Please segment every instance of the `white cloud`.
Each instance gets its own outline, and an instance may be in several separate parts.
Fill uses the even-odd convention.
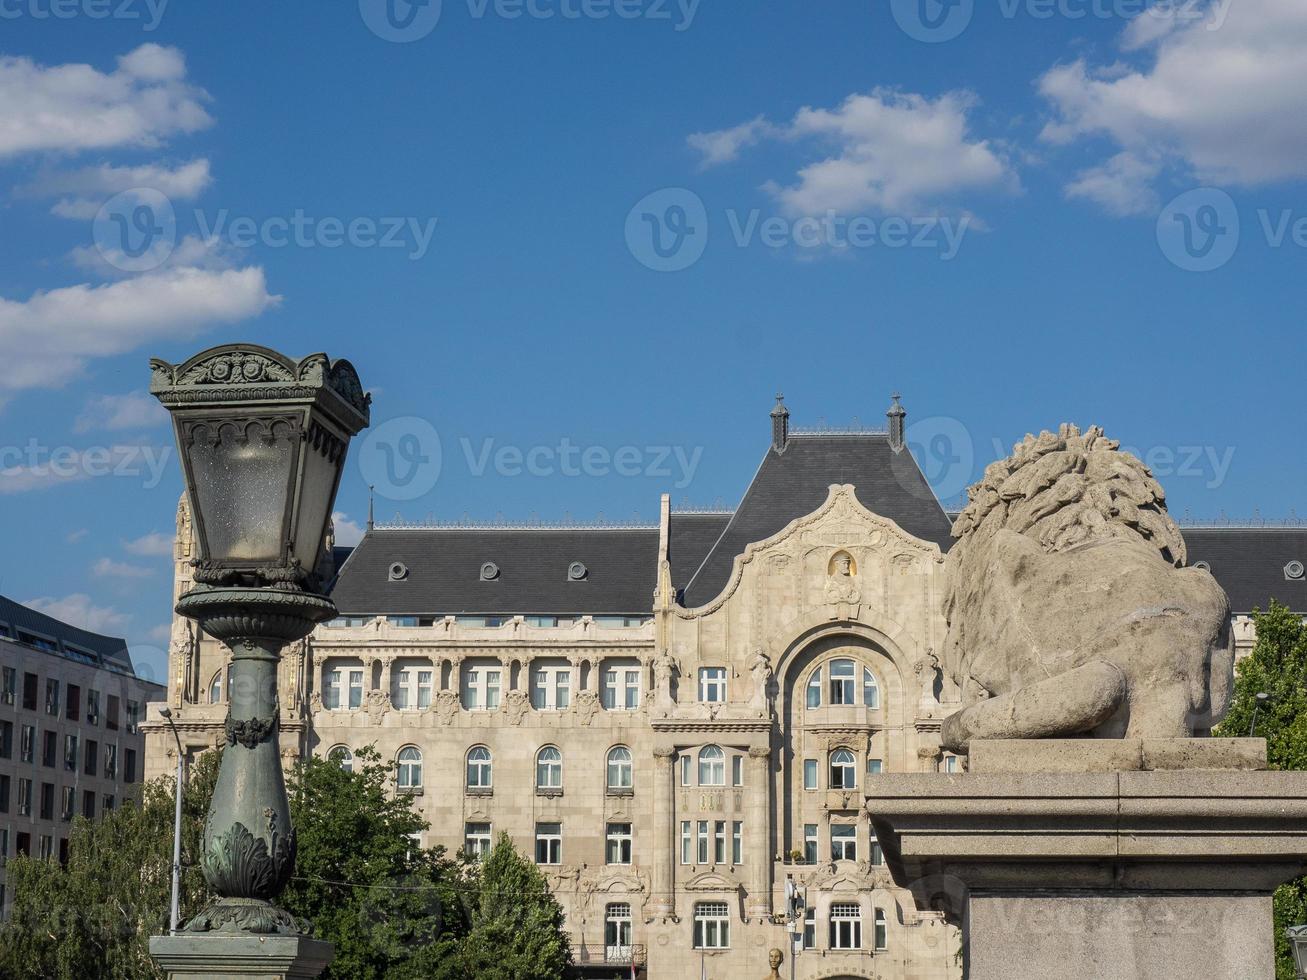
[[[99,633],[116,633],[124,630],[131,619],[130,615],[112,607],[96,606],[88,594],[75,593],[61,598],[45,597],[28,600],[23,604],[71,625]]]
[[[1159,205],[1157,196],[1150,185],[1161,169],[1156,161],[1144,160],[1129,151],[1118,154],[1103,164],[1080,172],[1065,189],[1068,197],[1091,200],[1101,205],[1112,214],[1119,216],[1155,213]]]
[[[776,135],[776,128],[767,122],[761,115],[753,120],[725,130],[690,134],[687,140],[691,147],[703,154],[702,166],[707,167],[733,161],[738,157],[740,150],[758,143],[764,136]]]
[[[185,80],[186,66],[180,50],[146,43],[118,59],[116,70],[107,73],[85,64],[41,65],[26,57],[0,56],[0,158],[29,152],[72,151],[131,146],[155,147],[168,135],[198,131],[213,123],[203,105],[208,95]]]
[[[1002,148],[993,141],[971,137],[968,115],[977,102],[968,92],[951,92],[932,100],[920,95],[879,88],[867,94],[852,94],[835,109],[802,108],[788,125],[777,128],[758,119],[734,129],[692,135],[691,144],[705,153],[705,164],[733,158],[741,147],[764,136],[834,148],[829,156],[799,168],[796,182],[786,186],[770,181],[766,186],[789,215],[817,215],[832,211],[845,214],[864,211],[895,212],[939,208],[961,191],[1017,187],[1016,175]]]
[[[124,550],[131,554],[141,556],[172,557],[174,548],[174,541],[172,536],[159,532],[152,532],[140,537],[123,543]]]
[[[167,647],[171,639],[171,624],[165,623],[151,628],[147,633],[146,637],[150,642],[162,647]]]
[[[104,395],[91,397],[74,424],[74,431],[80,433],[96,430],[120,431],[126,429],[136,429],[153,428],[163,424],[168,420],[167,412],[155,398],[142,390],[120,395]]]
[[[1202,19],[1172,19],[1159,25],[1142,16],[1131,23],[1122,40],[1125,50],[1138,50],[1149,63],[1141,67],[1121,63],[1093,66],[1082,60],[1052,68],[1038,80],[1039,91],[1052,105],[1055,118],[1045,126],[1041,137],[1054,144],[1067,144],[1086,137],[1106,137],[1117,145],[1117,158],[1076,178],[1077,193],[1124,211],[1139,204],[1139,167],[1152,161],[1177,167],[1202,182],[1249,185],[1307,177],[1307,5],[1300,0],[1258,0],[1252,4],[1209,4]],[[1133,160],[1134,188],[1115,198],[1093,175],[1109,176]]]
[[[6,374],[0,380],[0,392],[61,385],[78,375],[91,358],[122,354],[149,342],[189,338],[214,324],[234,322],[255,316],[281,300],[267,291],[264,273],[260,267],[216,271],[190,267],[166,268],[131,279],[97,286],[83,284],[37,293],[25,301],[0,300],[0,348],[7,352]]]
[[[150,568],[117,561],[103,556],[92,565],[92,574],[98,577],[120,579],[134,579],[147,578],[154,574],[154,570]]]
[[[118,193],[145,187],[157,191],[173,201],[194,199],[212,184],[209,160],[198,159],[171,168],[161,164],[148,164],[137,166],[114,166],[107,164],[64,171],[48,170],[41,173],[32,181],[16,190],[20,196],[38,198],[58,198],[51,212],[62,217],[83,220],[93,220],[104,201]]]
[[[360,543],[365,530],[357,523],[349,519],[344,512],[337,511],[332,514],[332,520],[335,538],[335,544],[339,546],[352,547]]]
[[[65,536],[65,540],[70,544],[76,544],[86,537],[89,533],[89,529],[85,528],[71,530]]]

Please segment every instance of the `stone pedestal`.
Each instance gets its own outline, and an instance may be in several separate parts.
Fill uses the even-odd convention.
[[[897,883],[914,891],[919,902],[944,910],[964,927],[967,976],[973,980],[1047,980],[1051,977],[1158,980],[1245,980],[1274,977],[1270,893],[1307,867],[1307,773],[1266,772],[1263,740],[1171,739],[973,742],[970,772],[955,774],[900,774],[875,777],[866,804]]]
[[[150,937],[150,954],[169,980],[314,980],[326,969],[334,955],[332,943],[307,937],[282,935],[212,934],[184,934]]]

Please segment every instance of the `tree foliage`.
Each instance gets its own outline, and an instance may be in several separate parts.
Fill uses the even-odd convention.
[[[1214,734],[1223,737],[1245,737],[1251,732],[1266,739],[1270,768],[1281,770],[1307,770],[1307,628],[1300,617],[1273,600],[1268,611],[1254,613],[1256,640],[1253,652],[1238,665],[1232,708]],[[1274,925],[1277,960],[1277,980],[1292,980],[1295,976],[1290,948],[1283,932],[1287,926],[1307,923],[1307,876],[1282,885],[1274,895]],[[1256,695],[1260,692],[1269,696],[1259,707]]]
[[[77,818],[70,829],[68,864],[21,856],[9,859],[6,878],[14,900],[10,916],[0,933],[0,975],[15,980],[137,980],[162,976],[148,956],[148,937],[167,931],[170,905],[175,780],[164,776],[144,785],[141,803],[127,802],[96,821]],[[199,911],[210,895],[196,866],[204,818],[216,779],[219,753],[210,753],[197,760],[183,796],[181,909],[183,918]]]
[[[460,975],[478,980],[554,980],[563,976],[571,962],[570,942],[563,929],[564,915],[537,866],[518,854],[507,834],[501,834],[482,866],[470,933],[463,944]]]

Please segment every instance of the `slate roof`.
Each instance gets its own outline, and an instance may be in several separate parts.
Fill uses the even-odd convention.
[[[342,615],[615,614],[650,615],[656,583],[658,528],[637,529],[537,528],[442,528],[369,530],[340,569],[332,596]],[[485,562],[494,562],[501,569],[497,580],[481,581],[480,570]],[[588,568],[583,581],[568,581],[568,567],[578,560]],[[402,581],[390,581],[390,566],[397,562],[407,566],[408,574]]]
[[[1229,596],[1232,612],[1245,615],[1255,608],[1266,609],[1272,597],[1296,612],[1307,613],[1307,579],[1286,580],[1284,568],[1291,560],[1307,563],[1307,528],[1246,527],[1182,528],[1190,563],[1207,562],[1211,572]]]
[[[109,667],[135,674],[125,640],[96,633],[76,627],[3,596],[0,596],[0,621],[10,626],[16,640],[19,629],[55,639],[61,645],[70,644],[80,649],[90,651],[102,659]]]
[[[885,433],[833,434],[791,434],[782,453],[770,447],[733,517],[696,573],[685,583],[683,603],[688,607],[702,606],[717,596],[728,582],[734,558],[749,544],[771,537],[796,518],[815,511],[826,500],[830,484],[854,484],[859,501],[870,510],[899,524],[906,532],[947,549],[951,543],[948,518],[909,451],[894,452]]]

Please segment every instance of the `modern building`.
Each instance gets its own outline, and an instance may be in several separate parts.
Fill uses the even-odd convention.
[[[330,549],[339,617],[287,652],[281,667],[283,756],[328,755],[348,766],[358,748],[371,745],[398,765],[398,792],[412,794],[431,825],[428,842],[480,854],[502,830],[542,865],[566,912],[579,966],[609,977],[633,961],[649,978],[763,976],[770,947],[789,948],[789,892],[806,898],[792,923],[802,935],[794,976],[935,980],[960,976],[959,935],[937,912],[891,881],[865,810],[864,790],[880,773],[957,768],[939,746],[940,724],[962,699],[933,656],[945,636],[943,564],[951,523],[904,443],[904,412],[895,400],[886,431],[793,432],[783,404],[771,413],[771,444],[737,508],[721,512],[677,512],[663,497],[658,523],[648,526],[373,526],[353,550]],[[1207,561],[1244,614],[1274,596],[1307,611],[1307,581],[1289,565],[1307,553],[1307,528],[1262,532],[1221,527],[1195,537],[1193,559]],[[168,697],[188,752],[203,751],[221,739],[227,669],[225,651],[178,620],[171,652]],[[149,774],[171,772],[173,742],[154,705],[147,721]],[[178,514],[176,591],[188,589],[193,538],[185,501]]]
[[[164,697],[167,690],[136,675],[125,641],[76,628],[0,595],[0,906],[8,907],[3,866],[11,855],[22,854],[65,861],[72,820],[79,815],[93,820],[127,800],[137,798],[144,773],[145,738],[140,728],[146,703]]]

